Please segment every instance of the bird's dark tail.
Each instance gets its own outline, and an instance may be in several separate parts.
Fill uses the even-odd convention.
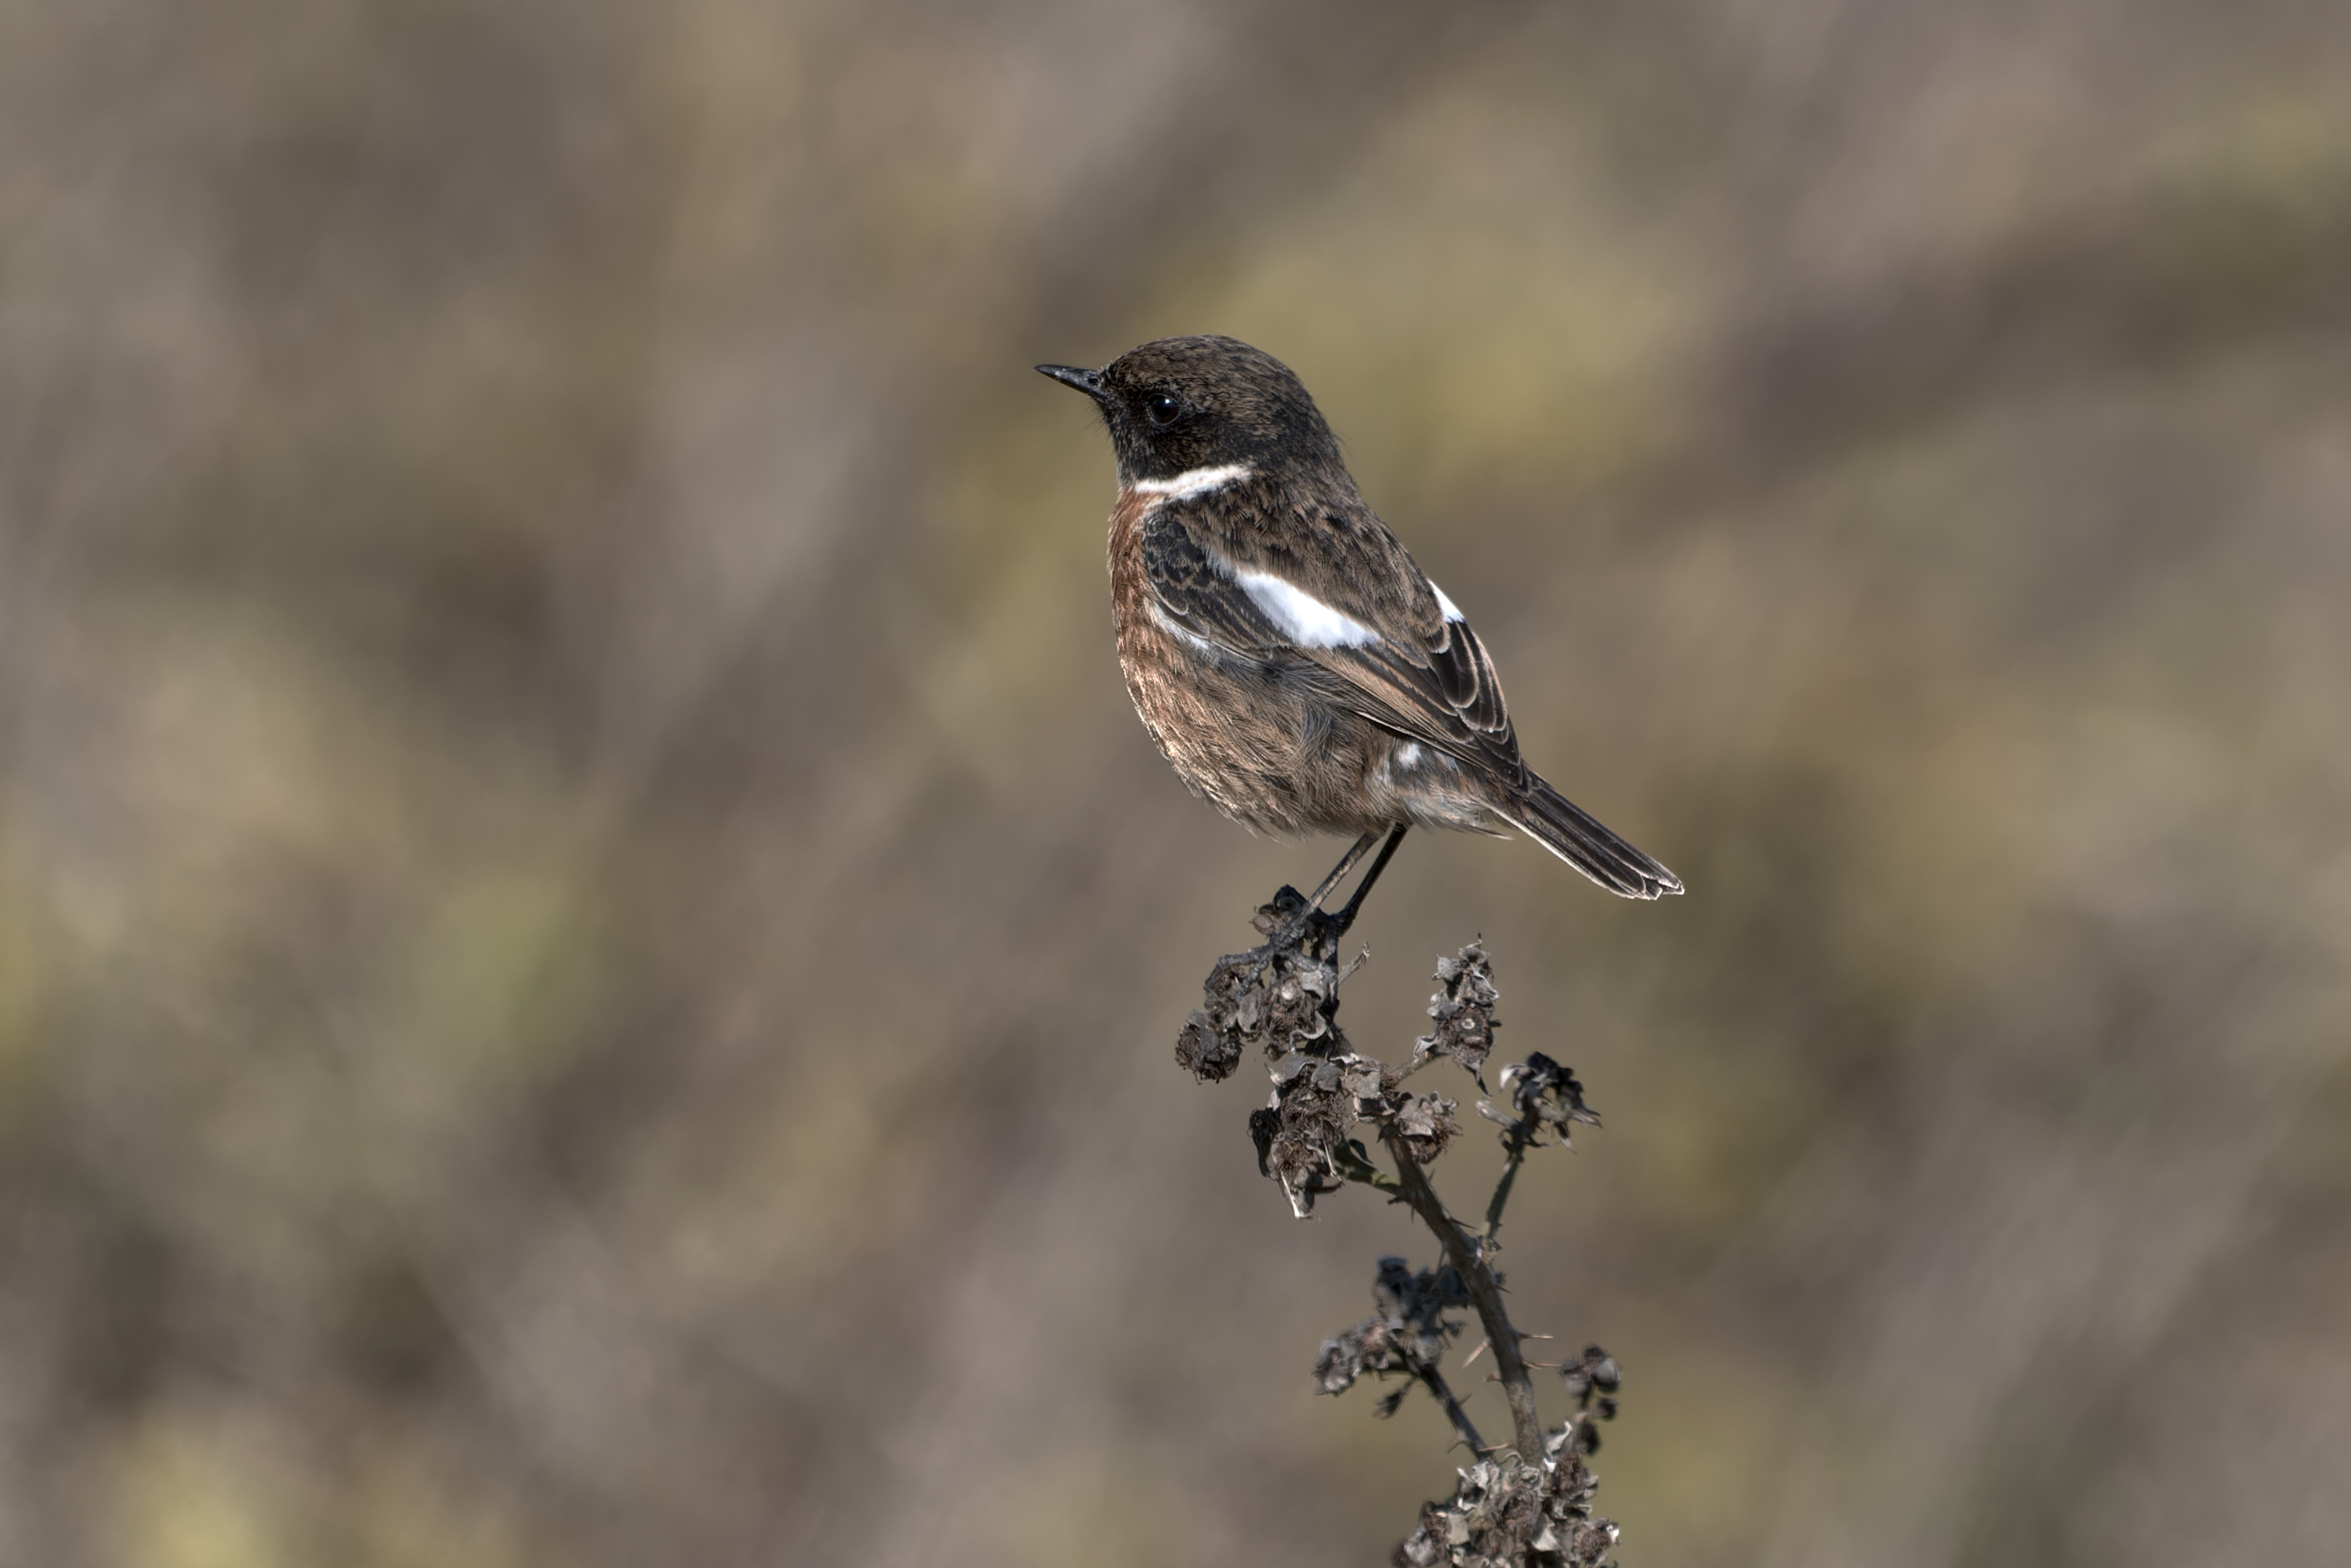
[[[1683,893],[1682,883],[1666,866],[1629,843],[1561,795],[1540,778],[1531,778],[1530,787],[1497,810],[1522,831],[1605,889],[1626,898],[1646,899]]]

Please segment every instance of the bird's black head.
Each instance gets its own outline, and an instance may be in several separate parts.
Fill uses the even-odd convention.
[[[1162,339],[1134,349],[1099,371],[1041,364],[1037,370],[1096,399],[1113,438],[1122,483],[1170,478],[1191,470],[1242,464],[1257,468],[1336,470],[1343,475],[1337,442],[1299,379],[1281,362],[1246,343],[1217,335]]]

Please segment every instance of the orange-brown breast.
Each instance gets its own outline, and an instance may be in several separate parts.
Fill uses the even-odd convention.
[[[1149,591],[1142,557],[1141,521],[1156,497],[1143,492],[1123,488],[1112,514],[1108,545],[1108,564],[1113,585],[1114,624],[1119,628],[1123,653],[1124,628],[1138,619],[1147,619],[1146,600]]]
[[[1181,716],[1169,710],[1183,701],[1179,685],[1172,678],[1180,652],[1150,612],[1151,590],[1143,558],[1141,523],[1158,497],[1147,493],[1123,489],[1113,511],[1108,543],[1108,565],[1112,582],[1114,634],[1123,676],[1135,707],[1165,755],[1189,779],[1185,747],[1169,728],[1181,727]]]
[[[1117,644],[1123,675],[1134,706],[1163,754],[1187,786],[1229,817],[1267,831],[1291,832],[1303,827],[1293,782],[1301,716],[1295,698],[1282,691],[1268,672],[1206,658],[1166,628],[1154,613],[1154,593],[1143,559],[1142,524],[1159,497],[1124,491],[1113,512],[1108,550]]]

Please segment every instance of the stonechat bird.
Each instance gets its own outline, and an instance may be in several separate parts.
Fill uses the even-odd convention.
[[[1641,900],[1683,892],[1674,873],[1562,796],[1523,762],[1493,664],[1463,613],[1423,572],[1359,493],[1331,430],[1296,374],[1269,354],[1229,337],[1188,335],[1144,343],[1098,370],[1040,364],[1038,371],[1093,398],[1107,423],[1120,480],[1108,547],[1116,643],[1129,694],[1152,737],[1185,784],[1230,819],[1266,833],[1349,832],[1360,838],[1306,906],[1311,911],[1384,834],[1387,841],[1346,914],[1349,918],[1408,826],[1528,835],[1609,892]]]

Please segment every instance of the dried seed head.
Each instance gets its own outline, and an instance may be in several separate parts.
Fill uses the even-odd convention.
[[[1427,1011],[1437,1025],[1430,1033],[1416,1041],[1415,1067],[1436,1056],[1449,1056],[1474,1076],[1479,1074],[1492,1047],[1499,1021],[1493,1014],[1499,996],[1491,979],[1489,962],[1481,943],[1474,942],[1461,948],[1455,958],[1439,958],[1435,976],[1441,988],[1432,996]]]

